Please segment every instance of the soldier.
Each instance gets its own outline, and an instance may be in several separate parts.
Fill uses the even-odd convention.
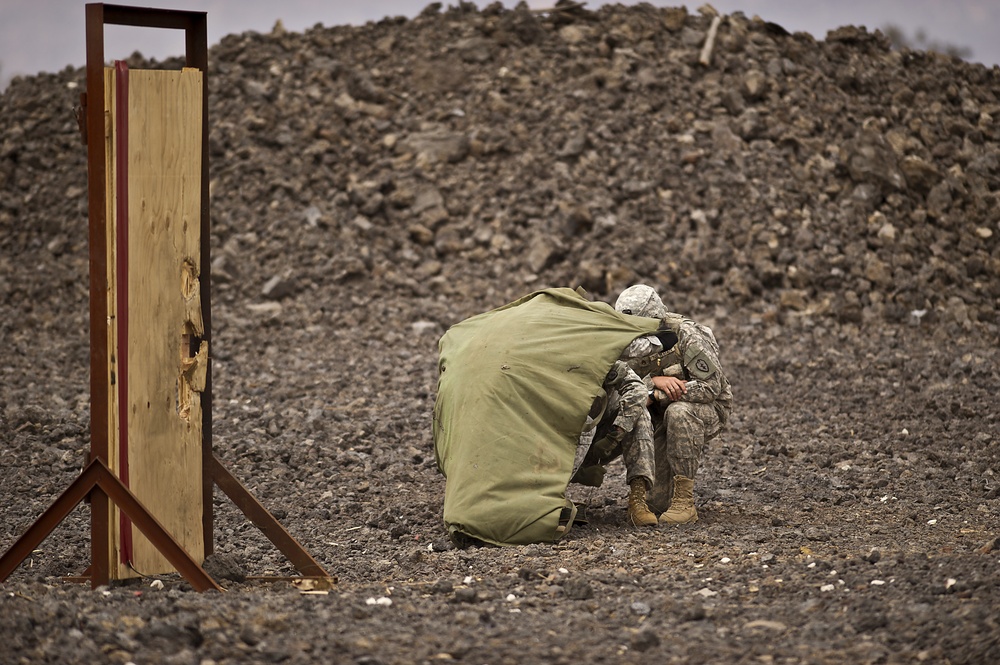
[[[698,518],[693,495],[694,480],[707,442],[718,435],[725,427],[732,409],[732,388],[719,363],[719,347],[711,329],[667,310],[655,290],[645,284],[626,288],[616,301],[615,308],[622,313],[661,319],[661,335],[637,339],[624,353],[629,365],[642,377],[653,403],[650,409],[654,415],[655,480],[647,503],[653,511],[660,512],[659,524],[682,524],[696,522]]]
[[[605,464],[621,455],[626,468],[626,480],[629,487],[628,518],[634,526],[656,526],[657,516],[649,510],[646,500],[647,493],[653,487],[655,458],[651,417],[647,408],[648,392],[642,379],[623,360],[617,360],[611,368],[602,385],[604,396],[596,399],[587,419],[581,439],[579,451],[586,454],[571,482],[597,486],[602,484]]]

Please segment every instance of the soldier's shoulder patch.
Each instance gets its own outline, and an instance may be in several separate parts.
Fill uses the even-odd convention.
[[[687,360],[687,369],[693,378],[704,379],[710,376],[715,372],[712,364],[702,352]]]
[[[619,372],[618,363],[616,362],[611,368],[608,373],[605,380],[606,383],[613,383],[617,381],[619,377]]]

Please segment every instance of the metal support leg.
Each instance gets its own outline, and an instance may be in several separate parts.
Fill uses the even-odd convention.
[[[256,525],[263,533],[289,560],[303,576],[318,577],[330,577],[324,570],[249,491],[242,483],[225,468],[218,459],[213,456],[208,466],[208,470],[215,482],[252,523]]]
[[[0,559],[0,582],[6,580],[14,569],[28,557],[63,519],[91,492],[110,500],[122,510],[174,567],[197,591],[222,590],[200,565],[192,558],[148,511],[128,488],[124,486],[100,458],[94,458],[78,477],[14,544]],[[106,575],[102,575],[92,566],[92,583],[95,588],[107,582]],[[102,501],[95,501],[92,510],[97,510]],[[100,562],[94,561],[94,566],[98,566]]]

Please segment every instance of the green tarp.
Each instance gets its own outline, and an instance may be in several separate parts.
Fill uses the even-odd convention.
[[[439,376],[433,423],[436,461],[446,480],[443,518],[450,532],[499,545],[554,541],[565,532],[559,528],[560,512],[568,505],[565,494],[572,470],[577,442],[589,411],[613,362],[634,338],[656,331],[658,320],[622,315],[604,303],[590,301],[569,288],[541,290],[497,309],[470,318],[451,327],[439,342]]]

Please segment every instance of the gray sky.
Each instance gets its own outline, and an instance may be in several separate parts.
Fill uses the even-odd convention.
[[[792,31],[806,31],[823,40],[828,30],[847,24],[865,25],[870,31],[891,24],[898,26],[913,43],[919,31],[926,35],[926,42],[970,48],[970,60],[990,65],[1000,64],[1000,2],[991,0],[715,0],[710,3],[723,13],[739,11],[778,23]],[[288,30],[301,31],[318,23],[328,26],[348,24],[358,25],[388,16],[415,17],[431,0],[380,0],[346,1],[292,0],[142,0],[137,2],[120,0],[119,4],[208,12],[209,42],[212,46],[226,35],[250,30],[268,32],[279,17]],[[85,0],[2,0],[0,7],[0,88],[5,88],[11,76],[59,71],[68,65],[85,65]],[[159,58],[183,54],[183,37],[180,31],[107,26],[105,34],[105,54],[109,60],[125,57],[137,50],[148,56]],[[529,7],[542,8],[554,5],[555,0],[528,0]],[[656,6],[678,6],[684,3],[680,0],[652,0]],[[590,10],[607,3],[602,0],[586,0]],[[492,0],[476,0],[477,7],[483,8]],[[456,5],[458,0],[443,0],[443,6]],[[702,2],[685,5],[693,12]],[[515,6],[515,0],[504,0],[504,6]]]

